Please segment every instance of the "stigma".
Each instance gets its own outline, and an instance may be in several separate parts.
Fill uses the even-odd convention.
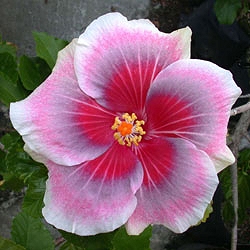
[[[117,140],[120,145],[125,145],[130,147],[133,144],[137,146],[138,146],[140,141],[142,140],[142,136],[147,133],[143,130],[142,126],[146,123],[142,120],[137,120],[137,116],[133,112],[130,116],[127,112],[122,115],[122,120],[119,119],[119,117],[115,117],[115,119],[114,123],[111,128],[116,131],[114,134],[114,138]]]

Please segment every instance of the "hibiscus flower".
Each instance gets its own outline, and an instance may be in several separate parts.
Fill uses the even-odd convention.
[[[109,13],[93,21],[79,38],[74,40],[58,54],[58,58],[51,75],[28,97],[24,100],[11,104],[10,115],[13,125],[22,136],[25,143],[25,150],[36,160],[45,164],[49,171],[44,202],[43,214],[46,220],[58,228],[81,235],[91,235],[111,231],[125,224],[128,234],[140,234],[149,224],[162,224],[175,232],[183,232],[203,218],[204,212],[211,200],[218,184],[217,172],[234,162],[234,157],[226,145],[227,126],[231,107],[241,92],[233,80],[231,73],[207,61],[190,59],[191,30],[187,27],[168,34],[160,32],[149,20],[135,20],[129,21],[119,13]]]

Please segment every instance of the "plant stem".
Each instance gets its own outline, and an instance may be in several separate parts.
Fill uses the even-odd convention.
[[[235,130],[232,136],[232,143],[230,147],[236,159],[236,162],[231,166],[230,171],[231,169],[232,189],[233,202],[234,212],[234,224],[232,228],[231,246],[231,250],[237,250],[237,246],[238,236],[237,232],[238,228],[238,180],[237,163],[237,159],[239,155],[239,148],[241,139],[246,135],[248,128],[250,124],[250,106],[249,108],[243,111],[239,120],[236,125]]]
[[[242,113],[250,109],[250,102],[247,103],[241,106],[235,108],[231,110],[230,115],[230,116],[234,116],[238,114]]]
[[[237,161],[230,167],[231,175],[232,187],[232,191],[234,210],[234,224],[232,228],[231,245],[231,250],[237,250],[238,234],[237,232],[238,228],[238,178],[237,165]]]

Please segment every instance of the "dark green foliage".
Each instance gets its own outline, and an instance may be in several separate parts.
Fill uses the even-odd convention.
[[[6,77],[8,77],[9,80],[14,83],[17,82],[18,78],[17,67],[16,58],[12,55],[10,53],[4,52],[0,54],[0,73],[1,71],[3,75],[4,73]]]
[[[125,250],[129,249],[130,250],[150,250],[149,243],[150,245],[150,238],[152,234],[152,230],[151,226],[150,226],[143,231],[140,235],[136,236],[131,236],[127,235],[125,228],[123,228],[123,227],[118,230],[113,240],[114,249]]]
[[[34,172],[28,181],[28,188],[26,192],[22,206],[22,210],[24,211],[31,216],[35,218],[42,217],[42,215],[41,211],[43,206],[44,206],[43,199],[45,191],[45,184],[47,177],[47,171],[45,167],[41,167],[41,168]]]
[[[18,77],[17,64],[16,50],[14,46],[10,44],[0,41],[0,101],[6,105],[7,106],[9,106],[10,102],[14,102],[22,99],[26,97],[27,96],[27,92],[20,82]]]
[[[8,239],[6,239],[0,236],[0,249],[5,250],[25,250],[25,248],[19,245],[18,245],[14,242]]]
[[[248,7],[247,7],[249,3],[247,1],[249,0],[242,0],[244,1],[236,0],[216,0],[215,3],[214,7],[215,13],[219,22],[222,24],[226,24],[229,25],[233,23],[239,15],[240,13],[240,11],[245,12],[248,10]]]
[[[16,57],[16,48],[13,44],[4,42],[4,40],[3,42],[0,36],[0,53],[9,53],[11,56]]]
[[[239,223],[243,223],[246,218],[246,214],[247,208],[250,208],[250,198],[249,200],[250,194],[250,149],[246,149],[239,153],[241,154],[240,155],[238,161],[238,184],[239,206],[238,212],[239,216]],[[220,177],[224,193],[225,199],[225,200],[223,208],[223,215],[225,220],[229,222],[230,221],[232,221],[234,216],[232,200],[232,190],[230,170],[231,169],[227,168],[220,175]]]
[[[21,152],[21,153],[25,154],[22,148],[23,144],[22,142],[20,146],[21,138],[16,131],[12,133],[8,134],[6,134],[2,137],[0,141],[3,146],[4,146],[4,150],[0,152],[2,156],[0,159],[0,173],[2,176],[4,181],[2,186],[0,187],[4,189],[19,190],[24,187],[24,180],[20,177],[23,173],[22,168],[20,173],[20,170],[15,164],[19,165],[18,158],[15,154],[14,152],[16,152],[18,147]],[[14,161],[14,165],[12,165],[11,161]]]
[[[58,51],[62,49],[67,45],[66,41],[55,38],[44,33],[34,32],[34,36],[36,43],[37,57],[33,58],[30,58],[24,55],[18,59],[16,55],[16,50],[14,46],[10,44],[0,41],[0,101],[8,107],[11,102],[15,102],[23,99],[30,94],[30,92],[40,85],[46,78],[50,73],[55,64],[57,57]]]
[[[141,250],[150,250],[149,246],[150,242],[150,238],[152,233],[152,229],[151,226],[144,230],[144,232],[137,236],[132,236],[128,235],[124,227],[122,227],[110,233],[100,234],[93,236],[82,237],[74,234],[69,233],[62,231],[60,231],[62,235],[67,241],[63,246],[62,249],[70,249],[74,250],[74,249],[78,250],[82,249],[87,250]]]
[[[20,212],[14,219],[13,221],[11,234],[13,239],[16,243],[21,245],[25,247],[26,250],[54,250],[54,245],[53,240],[49,232],[42,222],[41,219],[37,218],[33,218],[33,217],[24,212]]]
[[[50,69],[46,62],[42,59],[38,57],[32,58],[26,57],[28,56],[23,55],[20,59],[19,64],[19,74],[22,82],[24,86],[27,90],[33,90],[41,84],[50,73]]]
[[[22,99],[26,97],[27,93],[18,78],[17,66],[16,59],[12,54],[5,52],[1,53],[0,54],[0,101],[4,103],[7,106],[9,106],[10,102],[14,102]]]
[[[45,33],[39,32],[33,32],[33,34],[36,44],[36,52],[39,57],[45,60],[52,70],[56,62],[58,52],[65,47],[68,43],[67,41],[61,40],[53,37]]]
[[[63,243],[63,244],[60,248],[60,250],[86,250],[82,247],[80,247],[73,244],[69,242],[67,242]]]
[[[113,249],[112,246],[112,242],[111,242],[115,234],[115,232],[108,233],[95,235],[96,236],[85,236],[87,237],[80,236],[73,234],[60,230],[60,232],[65,239],[72,244],[76,246],[81,247],[84,249],[89,250],[108,250]]]

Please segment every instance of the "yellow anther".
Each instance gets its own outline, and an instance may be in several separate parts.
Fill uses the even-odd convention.
[[[114,123],[111,127],[113,131],[114,130],[118,131],[114,133],[114,137],[118,142],[121,145],[131,146],[133,144],[137,146],[138,146],[138,143],[142,140],[142,136],[146,133],[143,129],[142,126],[146,123],[142,120],[138,121],[136,116],[133,112],[130,116],[127,112],[122,115],[123,121],[120,120],[119,117],[115,117],[115,119]]]
[[[113,129],[111,130],[114,130],[118,128],[121,123],[121,120],[120,122],[119,117],[115,117],[115,121],[111,128]]]

